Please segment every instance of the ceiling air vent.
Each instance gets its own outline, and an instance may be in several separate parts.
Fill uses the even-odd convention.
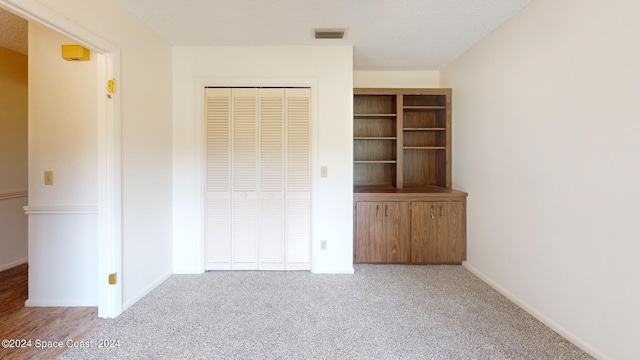
[[[323,29],[314,29],[314,38],[317,39],[342,39],[344,38],[346,33],[346,29],[344,28],[325,28]]]

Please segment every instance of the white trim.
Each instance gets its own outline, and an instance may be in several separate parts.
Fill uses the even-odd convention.
[[[68,214],[98,214],[98,205],[50,205],[29,205],[23,207],[25,214],[30,215],[45,215]]]
[[[310,245],[310,266],[311,272],[315,271],[313,267],[313,248],[312,244],[317,243],[314,230],[317,226],[317,218],[313,215],[319,213],[318,202],[319,157],[318,152],[319,137],[318,118],[318,97],[319,89],[318,78],[243,78],[211,77],[197,77],[195,83],[195,95],[197,111],[197,115],[194,120],[196,157],[200,161],[196,161],[196,177],[199,182],[197,198],[199,202],[201,224],[199,237],[200,241],[200,263],[197,268],[200,274],[205,271],[205,194],[204,171],[205,152],[204,139],[205,134],[204,127],[205,87],[291,87],[310,88],[311,106],[311,170],[311,189],[310,193],[311,199],[311,211],[310,218],[311,222]]]
[[[118,91],[108,99],[105,95],[105,90],[107,79],[120,79],[120,50],[115,50],[98,58],[105,63],[100,68],[106,70],[98,75],[98,110],[104,120],[98,123],[98,162],[103,165],[98,168],[98,206],[99,210],[98,225],[99,256],[98,263],[99,318],[114,318],[123,312],[122,265],[122,234],[121,211],[121,133],[120,96]],[[120,280],[114,285],[109,285],[107,280],[110,273],[117,273]]]
[[[99,52],[106,53],[112,52],[118,50],[116,46],[109,42],[89,32],[83,28],[58,14],[35,0],[0,0],[0,6],[19,16],[36,23],[57,33]]]
[[[161,276],[151,283],[144,288],[123,304],[123,310],[127,309],[140,300],[157,287],[169,278],[174,273],[170,272],[166,272],[165,274]]]
[[[205,266],[200,267],[196,265],[195,266],[187,268],[174,268],[173,270],[173,274],[201,274],[205,272],[204,267]]]
[[[7,270],[20,265],[24,264],[28,262],[28,260],[27,258],[23,258],[9,263],[2,265],[0,265],[0,271],[2,271]]]
[[[353,267],[341,267],[337,268],[315,268],[311,270],[312,273],[317,274],[354,274],[355,272]]]
[[[18,198],[27,197],[28,195],[28,191],[26,190],[17,190],[19,191],[14,191],[0,192],[0,201],[3,200],[13,199]]]
[[[106,79],[120,79],[120,52],[117,46],[88,31],[35,0],[0,0],[0,7],[73,40],[82,45],[93,50],[103,56],[98,56],[98,81],[97,95],[98,127],[98,170],[99,174],[98,189],[98,263],[98,316],[104,318],[114,318],[122,313],[122,281],[110,286],[107,281],[109,272],[121,274],[122,248],[121,203],[121,134],[120,129],[121,119],[119,94],[114,94],[111,100],[106,100]],[[30,302],[36,304],[41,302]]]
[[[504,296],[510,300],[537,319],[587,353],[597,359],[609,360],[611,358],[598,350],[584,340],[551,319],[545,315],[540,311],[491,279],[479,270],[466,261],[461,264],[465,268]]]

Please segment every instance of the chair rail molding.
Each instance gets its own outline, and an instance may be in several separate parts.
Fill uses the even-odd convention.
[[[98,214],[98,205],[88,204],[74,204],[70,205],[66,204],[62,205],[52,204],[43,204],[41,205],[31,205],[23,207],[25,214],[30,215],[46,215],[69,214]]]

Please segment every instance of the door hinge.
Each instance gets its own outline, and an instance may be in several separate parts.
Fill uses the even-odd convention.
[[[113,274],[109,274],[109,285],[115,285],[117,282],[117,274],[115,273],[111,273]]]
[[[108,79],[107,85],[108,93],[111,94],[115,94],[116,92],[116,80],[114,79],[110,79],[109,81]]]

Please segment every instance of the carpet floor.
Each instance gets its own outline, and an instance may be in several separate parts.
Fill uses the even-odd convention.
[[[537,320],[460,266],[355,265],[355,275],[318,275],[307,272],[267,272],[257,271],[209,272],[198,275],[174,275],[116,319],[108,320],[82,341],[88,347],[69,349],[59,359],[372,359],[592,359],[588,355]]]

